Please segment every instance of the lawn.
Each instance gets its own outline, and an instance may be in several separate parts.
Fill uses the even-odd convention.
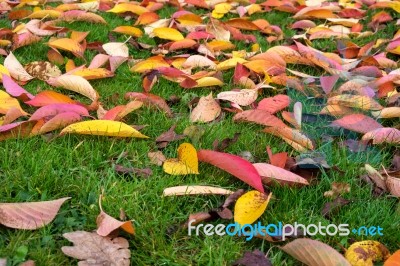
[[[113,217],[118,217],[121,208],[129,219],[133,219],[136,231],[134,236],[122,233],[129,241],[131,253],[131,265],[229,265],[242,256],[245,251],[258,249],[267,254],[273,265],[299,265],[298,261],[279,249],[280,243],[273,243],[260,239],[248,241],[241,237],[219,236],[188,236],[186,228],[171,232],[171,228],[185,222],[190,214],[218,207],[224,200],[223,195],[162,197],[164,188],[182,185],[213,185],[235,191],[242,188],[248,191],[251,187],[222,170],[205,163],[199,163],[199,175],[172,176],[164,172],[162,168],[151,164],[146,153],[157,150],[155,139],[174,124],[179,135],[190,125],[188,104],[193,98],[209,95],[210,88],[183,89],[176,83],[160,78],[150,92],[167,99],[175,95],[182,100],[170,106],[174,114],[173,118],[168,117],[162,112],[150,107],[143,107],[125,117],[124,122],[130,125],[147,125],[140,131],[151,138],[143,140],[69,134],[53,138],[42,136],[20,139],[8,139],[0,143],[0,202],[23,202],[51,200],[64,197],[71,197],[61,208],[54,221],[45,227],[31,231],[12,229],[0,226],[0,258],[8,258],[8,265],[17,265],[26,260],[34,260],[37,265],[72,265],[78,262],[61,253],[61,247],[71,245],[62,235],[67,232],[80,230],[91,231],[96,230],[96,218],[100,211],[98,201],[100,194],[104,194],[102,205],[104,210]],[[352,152],[338,142],[350,138],[360,139],[360,135],[346,130],[329,128],[323,117],[316,117],[316,122],[304,122],[302,130],[316,141],[315,150],[310,154],[323,153],[329,166],[336,166],[339,170],[329,169],[321,170],[317,181],[306,187],[274,186],[268,189],[274,194],[265,212],[258,220],[265,224],[271,223],[334,224],[348,223],[352,229],[361,226],[379,226],[383,228],[383,236],[325,236],[317,235],[313,237],[343,252],[353,241],[376,240],[382,243],[393,253],[400,248],[400,207],[398,199],[388,194],[378,197],[372,197],[372,187],[361,181],[359,176],[365,173],[363,166],[367,163],[380,170],[382,165],[388,167],[396,150],[396,144],[373,145],[361,152]],[[188,137],[182,140],[169,143],[162,151],[167,158],[176,158],[178,146],[184,142],[192,143],[196,149],[212,149],[214,141],[233,137],[235,133],[240,133],[239,140],[228,147],[224,152],[239,155],[246,151],[250,152],[256,162],[268,162],[266,147],[271,147],[273,153],[286,152],[293,157],[300,154],[280,138],[262,132],[263,126],[247,123],[236,123],[232,121],[233,114],[225,111],[222,118],[199,126],[204,129],[204,135],[195,143]],[[132,65],[126,62],[117,69],[114,77],[89,81],[98,92],[105,109],[128,102],[122,96],[127,92],[142,92],[142,76],[129,70]],[[87,42],[109,42],[109,32],[117,26],[132,25],[134,20],[127,21],[116,14],[99,12],[108,25],[102,25],[86,22],[58,23],[74,31],[89,31]],[[289,27],[296,21],[291,14],[275,10],[253,14],[250,19],[264,18],[284,31],[284,40],[268,43],[260,32],[247,32],[255,35],[262,51],[274,46],[291,43],[290,39],[297,33]],[[279,94],[288,94],[292,100],[288,109],[293,112],[293,104],[297,101],[303,102],[303,114],[316,114],[327,100],[308,97],[288,87],[274,85],[275,89],[263,89],[257,100]],[[324,204],[330,200],[322,194],[330,189],[332,182],[347,182],[352,190],[343,196],[353,202],[343,207],[328,220],[321,213]],[[22,65],[35,61],[47,61],[48,36],[41,41],[18,49],[14,53]],[[371,36],[351,40],[360,46],[379,39],[392,39],[398,28],[395,19]],[[43,90],[54,90],[84,101],[83,96],[60,89],[55,89],[43,81],[36,79],[22,86],[34,95]],[[115,171],[115,164],[138,168],[151,168],[153,174],[147,178],[137,175],[123,175]],[[332,38],[312,41],[313,47],[325,52],[336,52],[336,40]],[[223,72],[224,85],[220,88],[212,87],[214,95],[234,88],[233,69]],[[317,76],[326,74],[322,69],[297,65],[287,65],[291,69]],[[64,52],[77,66],[90,62],[97,52],[87,49],[82,60]],[[139,50],[128,42],[130,56],[135,59],[145,59],[152,55],[149,51]],[[168,18],[178,10],[171,6],[166,6],[157,12],[161,18]],[[361,23],[366,26],[374,15],[383,10],[370,8]],[[394,127],[399,125],[399,118],[382,121],[384,125]],[[251,45],[238,41],[232,41],[240,49],[251,50]],[[1,19],[0,27],[11,28],[11,20]],[[150,44],[163,40],[141,37],[142,41]],[[205,14],[207,10],[188,8],[192,13]],[[127,35],[113,34],[118,41],[126,41]],[[36,109],[23,104],[24,110],[32,114]],[[397,19],[399,14],[390,9],[384,10]],[[222,21],[238,16],[236,14],[227,14]],[[231,222],[219,219],[211,222],[227,224]],[[315,24],[324,24],[324,19],[314,19]],[[389,58],[398,62],[398,56],[391,54]],[[61,64],[60,68],[65,74],[65,66]],[[322,134],[332,138],[321,138]]]

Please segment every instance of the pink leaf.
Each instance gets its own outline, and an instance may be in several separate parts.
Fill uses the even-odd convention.
[[[338,81],[339,77],[338,75],[335,75],[331,76],[321,76],[320,79],[321,86],[325,93],[325,94],[329,94],[332,90],[337,81]]]
[[[201,150],[197,152],[199,162],[205,162],[213,165],[233,175],[251,186],[259,191],[264,193],[264,189],[262,185],[261,178],[257,171],[251,163],[244,159],[238,156],[226,153],[218,152],[210,150]]]
[[[31,116],[30,120],[38,120],[45,117],[54,116],[60,113],[67,112],[73,112],[78,114],[82,116],[89,116],[87,109],[81,106],[74,104],[49,104],[51,105],[47,105],[40,108]]]
[[[373,140],[373,144],[392,143],[396,144],[400,144],[400,130],[393,128],[379,128],[366,133],[362,138],[362,140],[367,141],[372,139]]]
[[[33,230],[44,226],[50,223],[54,219],[60,208],[63,203],[71,198],[67,197],[56,200],[50,201],[37,202],[15,203],[0,203],[0,223],[8,227],[18,229],[22,229]]]
[[[39,133],[42,134],[58,129],[63,128],[71,124],[72,124],[81,120],[81,116],[77,113],[73,112],[64,112],[56,115],[48,121],[40,128]]]
[[[293,185],[298,184],[307,185],[309,184],[307,180],[302,177],[284,169],[273,165],[272,164],[262,163],[255,163],[253,165],[258,172],[262,179],[262,182],[266,184],[275,183],[272,181],[274,181],[280,184],[284,184]]]
[[[362,133],[366,133],[373,130],[378,129],[383,127],[383,126],[372,118],[368,116],[361,114],[352,114],[350,115],[344,116],[344,117],[334,121],[330,124],[333,126],[338,126],[355,132]]]
[[[34,96],[28,92],[23,88],[19,86],[16,82],[13,81],[12,78],[7,75],[4,74],[2,75],[3,85],[5,89],[11,96],[19,98],[24,101],[30,100],[34,98]]]

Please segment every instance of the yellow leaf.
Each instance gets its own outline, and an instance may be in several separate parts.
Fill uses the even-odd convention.
[[[216,5],[215,6],[214,11],[217,13],[224,14],[228,13],[232,8],[232,6],[228,3],[221,3]]]
[[[214,9],[212,12],[212,17],[218,19],[222,18],[225,14],[216,12]]]
[[[242,58],[236,57],[229,59],[222,62],[218,64],[216,69],[220,71],[222,70],[226,70],[232,68],[234,68],[237,64],[238,63],[243,64],[247,62],[249,62],[248,61]]]
[[[87,121],[75,123],[68,126],[61,131],[60,136],[68,133],[72,133],[90,135],[106,136],[119,137],[126,137],[145,138],[149,138],[132,127],[124,123],[116,121],[108,120],[93,120],[91,121]]]
[[[53,48],[59,49],[72,52],[74,54],[79,57],[83,57],[83,54],[84,50],[80,44],[76,41],[68,38],[60,38],[62,39],[57,39],[48,43],[49,46]]]
[[[61,16],[63,12],[56,10],[38,10],[29,15],[27,18],[36,19],[49,18],[55,19],[60,17]]]
[[[25,115],[28,113],[24,112],[19,103],[18,100],[12,97],[7,93],[3,91],[0,90],[0,113],[2,114],[6,114],[8,110],[12,108],[16,108],[22,112]]]
[[[364,110],[381,110],[383,107],[377,102],[371,98],[366,96],[357,95],[343,94],[344,95],[340,95],[329,98],[327,102],[329,106],[330,105],[340,105],[348,107],[358,108]]]
[[[163,39],[175,41],[183,40],[184,38],[182,34],[177,30],[172,28],[164,27],[160,27],[162,28],[157,28],[153,30],[153,32],[154,36],[159,37],[157,38]]]
[[[195,14],[185,14],[176,19],[176,20],[180,22],[181,25],[188,26],[193,26],[198,25],[202,23],[202,21],[201,17]]]
[[[163,166],[163,170],[167,173],[173,175],[199,174],[198,167],[198,163],[197,152],[195,148],[189,143],[182,143],[178,148],[178,158],[168,159],[164,162]]]
[[[208,48],[213,51],[221,51],[225,50],[234,49],[235,47],[235,45],[228,41],[218,40],[214,40],[206,44],[207,48]]]
[[[390,253],[386,247],[377,241],[368,240],[366,241],[362,241],[353,243],[347,250],[345,254],[345,258],[349,261],[352,266],[373,266],[375,261],[381,261],[387,259],[390,255]]]
[[[141,61],[135,64],[130,70],[130,71],[135,72],[142,73],[146,71],[161,67],[169,67],[170,65],[164,60],[162,56],[153,56],[155,57],[151,57],[143,61]]]
[[[7,68],[5,68],[1,63],[0,66],[0,81],[2,81],[2,75],[4,74],[8,76],[10,76],[10,74]]]
[[[98,79],[109,77],[112,77],[114,74],[110,71],[104,68],[100,68],[90,69],[84,68],[86,69],[80,69],[76,71],[73,72],[73,75],[81,76],[87,80]]]
[[[111,9],[105,12],[120,13],[131,12],[137,15],[140,15],[146,12],[148,12],[150,11],[146,8],[135,4],[129,3],[123,3],[115,5],[112,9]]]
[[[196,79],[197,85],[195,86],[196,88],[201,87],[218,86],[222,86],[223,84],[224,83],[220,80],[214,77],[204,77],[197,80]]]
[[[234,212],[234,221],[242,226],[246,224],[251,224],[255,222],[264,212],[267,206],[272,195],[272,192],[267,195],[258,191],[254,190],[246,193],[240,197],[237,201],[235,205]]]
[[[143,33],[139,28],[128,26],[119,26],[112,30],[113,31],[119,33],[128,35],[136,37],[140,37],[144,34]]]

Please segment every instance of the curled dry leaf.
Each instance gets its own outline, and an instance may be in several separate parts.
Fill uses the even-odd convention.
[[[65,198],[57,199],[57,200],[37,202],[15,203],[0,203],[0,224],[11,228],[32,230],[40,228],[50,223],[54,219],[63,203],[71,198],[67,197]]]
[[[229,195],[235,192],[233,192],[233,191],[217,187],[195,185],[197,186],[180,186],[172,187],[164,189],[163,194],[163,196],[169,196],[188,195],[211,195],[215,194],[222,195]]]
[[[366,240],[368,241],[362,241],[353,243],[347,250],[345,254],[346,259],[349,261],[352,266],[373,266],[375,262],[381,261],[387,259],[390,255],[389,250],[383,245],[377,241]]]
[[[299,238],[287,244],[280,248],[284,251],[301,262],[307,265],[330,266],[352,266],[341,254],[331,247],[319,241],[306,238]]]
[[[254,190],[246,193],[241,196],[236,202],[234,210],[234,221],[242,226],[246,224],[253,224],[264,212],[270,200],[272,193],[270,193],[267,195],[258,191]]]
[[[107,236],[112,232],[117,229],[120,228],[132,235],[136,232],[135,231],[133,225],[131,221],[124,221],[126,222],[119,221],[106,213],[104,211],[101,204],[101,195],[99,200],[100,214],[96,217],[97,230],[97,234],[101,236]]]
[[[200,98],[198,105],[193,109],[190,115],[190,121],[193,122],[208,122],[212,121],[219,116],[221,112],[221,108],[219,104],[215,101],[212,95],[212,93],[211,92],[208,96],[204,96]]]
[[[80,260],[79,265],[99,265],[122,266],[130,266],[130,255],[129,244],[127,240],[121,237],[113,238],[107,237],[103,237],[95,233],[79,231],[62,234],[65,238],[74,244],[74,246],[64,246],[61,248],[62,252],[66,255]]]
[[[309,184],[307,180],[300,176],[284,169],[270,164],[264,163],[255,163],[253,165],[260,175],[264,184],[272,184],[276,182],[277,183],[283,185],[285,184],[290,185],[297,185],[295,184],[303,185],[307,185]]]
[[[257,99],[258,95],[258,88],[254,89],[243,89],[239,91],[225,91],[218,94],[217,97],[218,99],[223,100],[229,101],[237,104],[241,106],[247,106],[253,103]]]
[[[262,185],[261,178],[257,171],[251,163],[244,159],[238,156],[226,153],[218,152],[210,150],[201,150],[197,153],[199,161],[208,163],[213,165],[231,174],[264,194],[264,189]]]
[[[76,134],[93,135],[101,136],[120,137],[145,138],[149,138],[132,127],[124,123],[115,121],[107,120],[93,120],[91,121],[85,121],[72,124],[63,129],[60,133],[60,135],[64,135],[70,133]]]
[[[182,143],[178,148],[178,158],[168,159],[164,161],[163,168],[166,173],[173,175],[199,174],[198,167],[198,157],[196,149],[189,143]]]

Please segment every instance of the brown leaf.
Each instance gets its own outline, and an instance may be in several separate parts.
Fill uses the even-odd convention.
[[[221,143],[217,138],[213,143],[213,150],[221,152],[225,151],[230,145],[236,143],[239,138],[239,137],[241,133],[235,133],[233,137],[234,138],[226,138],[221,141]]]
[[[152,170],[149,168],[142,169],[130,167],[126,167],[121,165],[115,165],[115,171],[121,174],[132,174],[140,176],[144,178],[147,178],[152,175]]]
[[[156,165],[161,166],[166,159],[166,158],[162,152],[161,151],[157,151],[155,152],[148,152],[148,158],[149,158],[151,163]]]
[[[325,203],[324,207],[322,208],[321,213],[325,218],[330,219],[331,215],[336,212],[343,206],[347,205],[352,202],[351,201],[343,198],[341,197],[337,197],[331,202],[329,202]]]
[[[18,203],[0,203],[0,224],[11,228],[33,230],[44,226],[50,223],[54,219],[58,212],[60,207],[66,200],[71,199],[68,197],[63,198],[51,201],[34,202]]]
[[[272,264],[269,259],[268,259],[264,253],[258,250],[254,250],[253,252],[247,251],[244,253],[243,257],[233,262],[232,266],[272,266]]]
[[[176,125],[173,125],[169,130],[163,133],[156,139],[157,147],[160,148],[165,148],[168,144],[170,142],[183,139],[185,138],[185,135],[181,135],[176,133],[175,131]]]
[[[74,244],[74,246],[64,246],[61,248],[62,252],[66,255],[80,260],[79,265],[99,265],[122,266],[129,266],[131,254],[130,255],[129,244],[127,240],[121,237],[114,238],[98,236],[99,234],[81,231],[72,232],[63,234],[64,237]]]
[[[332,182],[331,186],[331,190],[324,192],[324,196],[334,198],[343,194],[350,192],[350,185],[347,183],[336,182]]]
[[[49,62],[45,61],[34,61],[36,62],[31,62],[24,67],[28,74],[34,77],[45,81],[52,77],[57,77],[61,75],[62,74],[59,68],[55,65]]]
[[[171,110],[168,105],[164,99],[156,95],[149,93],[129,92],[125,94],[125,98],[128,99],[132,100],[136,99],[143,102],[148,105],[153,106],[159,109],[164,111],[168,117],[172,117],[173,115]]]

